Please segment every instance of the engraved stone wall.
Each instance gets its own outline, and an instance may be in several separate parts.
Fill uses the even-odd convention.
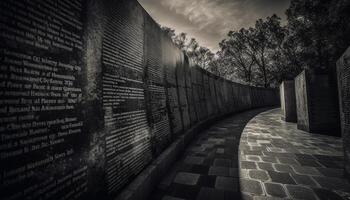
[[[196,66],[173,44],[171,40],[135,0],[108,0],[104,1],[90,0],[69,0],[51,1],[47,0],[15,1],[5,0],[0,2],[0,73],[0,195],[0,199],[112,199],[173,141],[185,131],[201,122],[235,111],[252,108],[249,87],[227,81],[212,74]],[[262,93],[268,93],[263,89],[255,89]],[[267,90],[272,94],[276,90]],[[270,96],[263,96],[272,101]]]

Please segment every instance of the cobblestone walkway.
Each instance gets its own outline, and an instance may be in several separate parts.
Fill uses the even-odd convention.
[[[240,113],[224,120],[214,125],[209,129],[199,134],[189,146],[184,154],[174,165],[172,169],[170,169],[168,174],[159,185],[149,200],[180,200],[184,199],[189,200],[207,200],[211,199],[220,200],[225,200],[240,199],[239,184],[238,155],[238,149],[240,136],[247,122],[256,115],[267,109],[256,110]]]
[[[280,109],[275,109],[258,115],[249,122],[242,133],[239,150],[240,158],[240,184],[244,199],[327,199],[331,200],[346,199],[350,199],[350,184],[343,177],[343,156],[342,143],[340,138],[308,133],[297,129],[295,123],[287,123],[281,120]]]
[[[296,129],[296,124],[283,122],[280,118],[280,109],[275,109],[256,115],[264,110],[255,110],[241,113],[217,123],[207,130],[199,134],[183,155],[174,165],[153,194],[149,200],[225,200],[244,199],[251,200],[306,199],[332,200],[350,199],[350,184],[343,177],[343,156],[341,139],[333,137],[307,133]]]

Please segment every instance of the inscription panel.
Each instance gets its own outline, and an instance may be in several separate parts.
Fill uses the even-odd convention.
[[[0,107],[0,163],[0,199],[79,199],[87,191],[87,177],[86,150],[88,144],[86,140],[81,106],[82,102],[82,22],[81,18],[82,5],[80,0],[46,1],[35,0],[31,1],[0,1],[0,21],[1,25],[0,46],[1,73],[0,80],[1,94]]]
[[[180,135],[183,128],[180,110],[178,95],[177,87],[176,72],[176,67],[181,59],[181,52],[175,46],[172,42],[170,38],[164,36],[161,43],[163,51],[162,57],[163,59],[164,72],[165,80],[165,85],[166,89],[165,90],[167,97],[167,105],[170,124],[172,135],[174,137]]]
[[[148,126],[146,112],[143,75],[144,75],[143,55],[144,35],[144,25],[143,12],[142,8],[134,3],[126,1],[117,1],[112,5],[106,18],[106,26],[103,38],[102,55],[103,87],[103,103],[105,126],[107,133],[105,140],[106,145],[105,153],[106,161],[105,168],[107,187],[107,191],[111,194],[120,190],[129,180],[137,175],[151,160],[152,156],[149,127]]]
[[[160,43],[161,43],[161,38],[163,35],[157,24],[147,15],[145,17],[145,68],[146,66],[144,80],[146,83],[146,88],[145,92],[146,96],[146,103],[148,120],[150,128],[152,150],[153,150],[154,155],[160,154],[163,149],[170,143],[171,139],[171,134],[169,122],[168,113],[166,105],[166,94],[165,90],[164,77],[164,69],[162,59],[162,51]]]

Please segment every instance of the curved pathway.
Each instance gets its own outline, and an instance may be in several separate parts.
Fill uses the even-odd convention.
[[[295,123],[287,123],[281,120],[280,109],[275,109],[260,114],[253,118],[246,126],[242,134],[239,150],[240,156],[240,184],[244,199],[322,199],[336,200],[341,199],[350,199],[350,184],[343,178],[343,151],[341,138],[308,133],[297,129]]]
[[[237,199],[256,200],[300,199],[321,200],[326,199],[331,200],[350,199],[350,184],[343,178],[343,152],[341,138],[308,133],[297,129],[295,123],[288,123],[281,120],[280,110],[276,109],[262,112],[267,109],[258,109],[237,114],[217,123],[207,130],[200,133],[187,148],[184,154],[168,172],[151,196],[149,200],[232,200]]]
[[[184,199],[188,200],[193,199],[204,200],[208,199],[223,200],[240,199],[238,160],[238,149],[240,136],[247,122],[259,113],[267,109],[257,109],[254,110],[236,114],[213,125],[209,129],[198,134],[191,144],[187,147],[183,156],[175,163],[173,167],[164,178],[156,190],[150,198],[150,200],[180,200]]]

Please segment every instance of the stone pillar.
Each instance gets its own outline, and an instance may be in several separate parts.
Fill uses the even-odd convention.
[[[334,86],[332,85],[328,75],[322,74],[318,74],[309,70],[305,70],[295,78],[296,107],[297,109],[297,118],[298,128],[305,131],[315,133],[336,136],[340,136],[339,117],[339,113],[337,103],[337,98],[332,90],[335,90]]]
[[[297,122],[296,105],[295,87],[294,80],[290,81],[283,81],[281,85],[280,86],[280,95],[282,114],[282,120],[284,120],[288,122]]]
[[[343,139],[344,152],[345,170],[346,175],[350,181],[350,64],[349,60],[350,58],[350,48],[348,48],[341,58],[338,60],[337,65],[338,88],[339,94],[340,115],[342,135]]]

